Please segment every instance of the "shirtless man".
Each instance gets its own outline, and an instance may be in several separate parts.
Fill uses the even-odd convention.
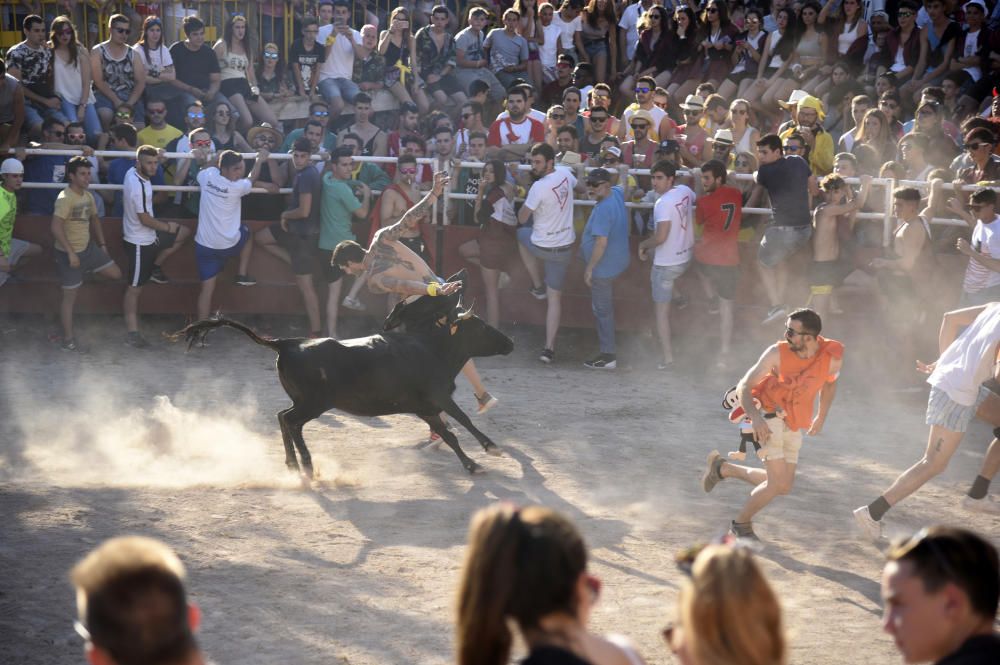
[[[431,191],[401,215],[396,223],[378,230],[367,251],[356,242],[348,240],[340,242],[333,251],[331,264],[358,278],[363,277],[372,293],[396,294],[402,298],[415,299],[422,296],[435,297],[453,294],[462,287],[461,282],[445,282],[435,274],[423,259],[404,241],[408,234],[419,233],[419,221],[429,214],[431,207],[444,191],[451,179],[446,173],[440,172],[435,174]],[[478,404],[478,412],[483,413],[496,405],[498,400],[486,390],[471,359],[461,370],[473,387]]]
[[[853,226],[854,214],[864,205],[870,190],[871,176],[862,176],[862,187],[858,195],[854,196],[850,186],[839,176],[831,174],[823,178],[819,185],[825,200],[814,211],[814,228],[812,237],[813,259],[809,272],[811,305],[822,319],[826,320],[831,308],[833,289],[842,284],[844,280],[853,270],[851,247],[842,247],[842,241],[850,238],[850,230]]]
[[[734,537],[757,540],[750,520],[777,496],[790,494],[792,488],[804,431],[811,436],[820,435],[837,391],[837,382],[842,362],[843,346],[840,342],[821,337],[821,318],[809,308],[791,312],[786,321],[785,340],[770,346],[736,386],[740,402],[751,421],[755,441],[762,445],[758,455],[764,460],[765,470],[725,462],[717,450],[710,452],[702,488],[708,493],[725,478],[737,478],[754,486],[746,503],[731,525],[730,532]],[[813,411],[817,395],[819,404],[814,416]]]

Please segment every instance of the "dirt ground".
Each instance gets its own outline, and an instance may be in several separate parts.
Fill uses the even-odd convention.
[[[177,550],[188,567],[191,597],[205,611],[200,642],[217,663],[373,664],[453,662],[453,605],[469,518],[475,510],[499,500],[544,504],[572,516],[590,545],[592,570],[605,582],[592,627],[630,636],[649,663],[671,662],[658,631],[671,617],[681,576],[672,559],[681,548],[720,535],[747,495],[748,486],[728,480],[707,496],[699,488],[704,459],[711,448],[730,449],[739,439],[720,407],[721,396],[781,328],[743,340],[733,370],[716,372],[700,353],[711,346],[711,333],[682,343],[680,364],[670,373],[654,372],[648,339],[627,338],[628,370],[589,373],[579,363],[595,350],[591,332],[566,333],[554,367],[538,364],[539,331],[516,329],[514,355],[479,363],[500,407],[476,420],[505,450],[504,458],[487,457],[464,431],[459,441],[488,472],[471,478],[450,451],[416,447],[426,438],[426,426],[409,416],[363,419],[330,413],[305,428],[321,479],[307,490],[285,471],[275,412],[288,403],[275,374],[273,353],[228,330],[214,335],[209,348],[190,353],[160,338],[147,353],[123,348],[117,321],[87,320],[81,336],[95,347],[87,357],[62,353],[44,339],[45,326],[32,318],[0,319],[0,663],[67,665],[81,662],[81,643],[73,632],[74,602],[66,572],[84,553],[109,536],[138,533],[163,539]],[[764,541],[763,566],[783,600],[794,665],[900,662],[890,639],[880,630],[880,551],[853,536],[850,509],[870,500],[921,453],[927,434],[922,422],[925,393],[895,393],[870,369],[871,354],[853,353],[850,339],[840,390],[824,433],[805,445],[794,493],[773,503],[754,523]],[[937,521],[967,525],[1000,541],[1000,519],[963,512],[957,503],[978,468],[990,431],[977,422],[945,475],[890,513],[888,528],[898,536]],[[461,378],[456,399],[471,412],[474,399]],[[147,324],[150,338],[177,323],[159,319]]]

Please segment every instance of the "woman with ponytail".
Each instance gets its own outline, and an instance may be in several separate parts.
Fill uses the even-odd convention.
[[[629,647],[589,633],[586,626],[600,588],[600,580],[588,573],[586,547],[578,531],[567,518],[549,509],[535,506],[520,509],[508,504],[500,504],[479,511],[473,518],[458,597],[457,665],[506,665],[509,661],[513,637],[509,625],[515,624],[530,652],[521,665],[641,665],[642,661]]]

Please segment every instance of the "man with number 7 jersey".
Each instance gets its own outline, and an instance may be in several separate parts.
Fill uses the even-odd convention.
[[[694,249],[695,265],[700,278],[709,293],[717,298],[720,317],[720,344],[717,365],[723,368],[729,357],[733,326],[733,305],[739,280],[739,264],[738,237],[741,225],[742,197],[740,190],[726,185],[727,172],[724,164],[717,160],[710,160],[703,165],[701,171],[701,186],[704,193],[698,197],[695,212],[695,223],[703,228],[703,232]]]
[[[695,199],[695,193],[685,185],[675,183],[677,168],[674,163],[665,160],[655,163],[651,169],[652,186],[658,197],[654,206],[653,217],[655,228],[653,235],[639,243],[638,254],[640,260],[645,261],[652,250],[654,259],[651,274],[652,296],[655,308],[658,333],[664,358],[658,365],[658,369],[666,370],[673,364],[673,356],[670,335],[669,315],[674,283],[686,270],[690,263],[694,244],[693,214]]]

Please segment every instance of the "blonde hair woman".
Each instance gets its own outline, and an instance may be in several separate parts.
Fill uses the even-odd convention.
[[[695,558],[690,581],[683,586],[678,599],[678,624],[665,630],[664,635],[672,651],[683,665],[785,665],[787,654],[780,603],[749,550],[713,544],[705,549]]]
[[[541,665],[555,662],[578,665],[641,665],[642,661],[631,649],[590,633],[586,626],[600,589],[600,581],[588,572],[586,547],[577,529],[567,518],[549,509],[536,506],[519,509],[505,503],[480,510],[472,519],[458,599],[457,665],[507,665],[513,638],[509,625],[516,625],[530,652],[521,665]]]

